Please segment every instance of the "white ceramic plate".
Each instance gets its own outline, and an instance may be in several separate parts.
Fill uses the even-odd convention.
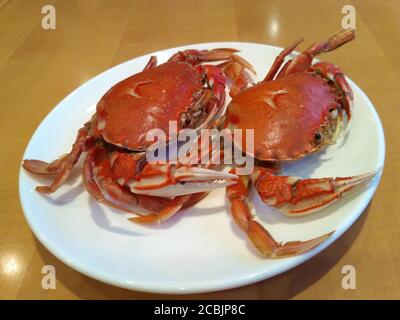
[[[34,189],[36,185],[47,181],[21,170],[19,182],[20,197],[25,215],[34,233],[44,246],[67,265],[89,276],[110,284],[130,289],[163,293],[190,293],[220,290],[252,283],[277,275],[306,261],[328,246],[347,230],[362,213],[376,190],[379,178],[375,179],[370,185],[315,215],[296,219],[287,218],[264,206],[256,194],[252,196],[258,217],[277,239],[283,241],[308,239],[332,231],[337,230],[327,241],[308,253],[287,259],[269,260],[259,255],[247,242],[244,236],[233,223],[228,211],[223,190],[215,191],[197,205],[181,213],[163,225],[150,227],[133,224],[126,220],[127,215],[116,211],[96,202],[84,191],[78,171],[59,191],[49,197],[38,194]],[[355,105],[351,128],[347,136],[321,154],[313,156],[287,167],[284,172],[307,177],[340,176],[360,174],[383,166],[385,151],[383,130],[378,116],[370,101],[360,88],[350,81],[355,94]],[[150,54],[121,64],[99,75],[78,88],[57,105],[43,121],[34,134],[23,157],[50,161],[69,150],[79,128],[94,113],[96,103],[113,84],[141,70],[149,59]],[[199,44],[155,52],[160,63],[166,61],[173,53],[184,48],[210,49],[220,47],[231,47],[241,50],[240,55],[246,58],[257,69],[259,80],[263,77],[281,49],[276,47],[249,43],[224,42]],[[339,50],[352,50],[345,46]]]

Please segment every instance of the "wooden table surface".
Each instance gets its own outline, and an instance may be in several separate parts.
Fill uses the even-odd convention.
[[[342,6],[351,3],[356,9],[356,25],[357,39],[345,50],[340,50],[323,56],[342,67],[346,72],[369,96],[376,107],[384,126],[387,149],[384,175],[375,197],[359,220],[339,239],[322,253],[300,266],[266,281],[227,291],[199,295],[179,296],[180,298],[263,299],[321,299],[400,298],[400,232],[399,155],[400,55],[399,18],[400,2],[396,0],[390,1],[221,1],[83,1],[44,1],[0,0],[0,139],[3,152],[0,161],[1,176],[0,191],[0,298],[23,299],[77,299],[118,298],[123,299],[170,298],[175,296],[156,295],[130,291],[110,286],[89,278],[68,267],[52,255],[37,241],[27,225],[19,201],[17,181],[22,155],[33,132],[49,111],[67,94],[94,76],[116,64],[146,53],[170,47],[193,43],[216,41],[246,41],[284,46],[303,35],[308,42],[324,39],[341,28]],[[45,290],[41,288],[42,265],[55,265],[57,273],[57,286],[55,290]],[[344,290],[341,285],[342,267],[349,264],[357,268],[356,290]],[[43,30],[41,8],[47,4],[55,5],[56,13],[56,30]]]

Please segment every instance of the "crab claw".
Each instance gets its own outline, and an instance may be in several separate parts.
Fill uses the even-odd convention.
[[[161,165],[151,166],[143,170],[139,179],[133,180],[128,184],[132,193],[164,197],[172,197],[197,193],[208,192],[220,188],[226,187],[236,182],[237,176],[233,174],[199,167],[180,166],[170,165]]]
[[[258,251],[265,256],[274,259],[292,256],[304,253],[314,248],[327,239],[333,232],[311,239],[304,241],[277,242],[267,229],[253,219],[251,203],[248,198],[250,185],[250,181],[249,177],[243,176],[239,176],[236,184],[232,185],[227,188],[227,196],[231,205],[231,212],[233,219],[238,227],[247,234],[247,237]],[[269,174],[275,170],[262,169],[264,174],[269,170]],[[258,168],[255,172],[259,172]]]
[[[311,214],[333,203],[337,200],[351,191],[360,188],[369,182],[380,173],[382,169],[380,169],[367,173],[355,176],[347,177],[324,178],[314,179],[302,179],[297,177],[287,176],[275,176],[266,171],[260,170],[252,177],[258,192],[263,201],[268,205],[273,206],[283,213],[288,216],[302,216]]]

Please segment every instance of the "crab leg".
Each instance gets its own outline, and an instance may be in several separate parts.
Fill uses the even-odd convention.
[[[262,200],[268,205],[273,206],[287,216],[302,216],[311,214],[333,203],[345,195],[349,194],[350,191],[355,190],[368,183],[381,172],[381,169],[364,174],[350,177],[323,178],[315,179],[302,179],[297,177],[287,176],[277,176],[272,174],[267,170],[263,168],[256,168],[251,178]]]
[[[50,163],[38,160],[33,160],[29,159],[23,161],[23,167],[27,170],[33,173],[42,175],[57,174],[53,181],[49,186],[37,186],[36,189],[38,192],[47,194],[55,192],[66,180],[70,173],[72,168],[76,163],[79,159],[81,154],[85,147],[87,141],[88,135],[88,128],[89,127],[85,126],[78,131],[78,135],[70,153]]]
[[[338,87],[339,87],[343,94],[343,107],[346,113],[348,120],[350,120],[352,111],[353,97],[353,92],[344,75],[340,68],[330,63],[326,62],[321,62],[315,64],[311,66],[311,70],[314,70],[330,80],[335,82]]]
[[[208,192],[218,188],[225,187],[235,182],[237,176],[233,174],[202,168],[198,166],[193,166],[166,164],[152,164],[148,163],[143,170],[138,178],[129,183],[130,190],[134,193],[139,194],[143,194],[162,197],[170,197],[186,195],[196,193]]]
[[[157,57],[155,56],[151,56],[148,62],[143,70],[143,71],[147,71],[146,70],[154,68],[156,65],[157,67]]]
[[[30,160],[24,160],[23,165],[24,168],[32,173],[42,175],[55,175],[59,173],[65,162],[68,156],[68,154],[66,154],[50,163],[44,161],[32,159]]]
[[[336,49],[342,45],[354,39],[355,35],[355,31],[350,29],[348,30],[344,30],[328,39],[328,40],[313,44],[306,50],[301,53],[292,60],[289,60],[278,75],[277,79],[281,77],[292,73],[303,72],[307,70],[311,66],[313,58],[322,53],[328,52]]]
[[[276,58],[268,73],[264,79],[263,82],[269,81],[273,80],[279,70],[281,66],[285,60],[286,56],[287,56],[303,41],[303,37],[302,39],[297,40],[288,47],[283,50]]]
[[[199,50],[191,49],[178,52],[171,57],[168,61],[178,61],[185,62],[189,63],[193,65],[198,65],[204,62],[219,61],[224,60],[228,60],[239,50],[230,48],[216,48],[218,49],[206,50]]]
[[[251,212],[251,205],[248,198],[250,182],[250,178],[247,176],[240,176],[237,183],[228,187],[227,188],[227,196],[231,204],[231,214],[237,226],[246,233],[249,239],[256,248],[264,255],[270,258],[281,258],[300,254],[308,251],[315,247],[327,239],[332,233],[328,233],[319,237],[305,241],[292,241],[284,243],[276,241],[270,233],[260,224],[253,219]]]
[[[164,207],[157,211],[159,212],[143,216],[130,218],[128,220],[132,222],[142,224],[146,224],[161,223],[171,218],[182,209],[186,208],[191,207],[197,203],[205,197],[209,193],[205,192],[200,192],[202,193],[197,193],[188,195],[178,196],[173,199],[165,199],[166,201]]]
[[[161,223],[169,219],[173,216],[180,211],[185,203],[191,198],[191,195],[186,195],[184,196],[178,196],[168,202],[166,206],[159,213],[155,213],[143,216],[135,217],[127,219],[132,222],[144,224]]]
[[[182,209],[186,208],[191,207],[197,203],[205,197],[209,193],[205,192],[201,192],[199,193],[194,193],[194,194],[178,196],[172,199],[164,199],[167,201],[162,209],[158,210],[158,213],[155,213],[143,216],[130,218],[128,220],[135,223],[146,224],[161,223],[171,218]]]

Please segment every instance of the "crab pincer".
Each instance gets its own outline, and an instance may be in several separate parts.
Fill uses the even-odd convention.
[[[267,205],[275,208],[285,215],[292,217],[299,217],[315,213],[324,208],[333,204],[338,200],[363,186],[372,180],[381,170],[350,177],[323,178],[317,179],[302,179],[290,176],[276,176],[276,170],[258,167],[251,176],[240,176],[237,183],[227,187],[227,195],[231,205],[231,214],[237,226],[246,233],[253,245],[264,255],[270,258],[281,258],[300,254],[309,251],[327,239],[334,231],[329,232],[321,236],[304,241],[278,242],[267,229],[254,219],[251,202],[248,197],[251,183],[254,185],[260,197]]]

